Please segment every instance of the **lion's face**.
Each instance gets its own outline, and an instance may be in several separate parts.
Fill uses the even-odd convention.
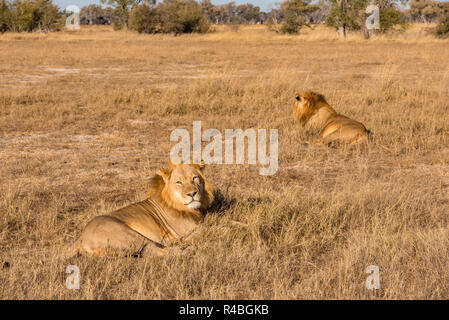
[[[195,211],[208,205],[210,201],[210,194],[206,194],[206,182],[201,170],[203,166],[201,165],[177,164],[171,163],[168,169],[159,169],[158,174],[164,179],[165,185],[163,191],[162,191],[165,197],[169,197],[175,208],[182,209],[182,208]]]

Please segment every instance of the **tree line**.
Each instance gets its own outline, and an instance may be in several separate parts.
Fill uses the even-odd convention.
[[[314,24],[323,23],[335,28],[343,37],[349,32],[361,32],[367,39],[375,33],[383,33],[393,30],[400,31],[406,29],[410,22],[431,23],[439,23],[435,30],[437,36],[444,37],[449,35],[449,3],[432,0],[321,0],[317,2],[309,0],[285,0],[268,12],[261,11],[260,7],[250,4],[237,5],[234,1],[221,5],[213,5],[210,0],[197,1],[193,0],[102,0],[103,6],[91,4],[80,9],[80,24],[112,24],[115,30],[126,28],[142,33],[171,33],[175,34],[196,32],[200,33],[209,32],[211,24],[265,24],[275,32],[297,34],[303,27],[312,28]],[[62,28],[69,13],[62,11],[49,0],[0,0],[0,32],[11,31],[16,32],[29,31],[56,31]],[[380,15],[380,26],[375,30],[368,30],[366,23],[368,15],[365,9],[371,4],[377,5]]]

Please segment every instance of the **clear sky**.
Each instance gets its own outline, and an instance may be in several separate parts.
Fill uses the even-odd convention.
[[[53,0],[55,4],[62,8],[60,9],[65,9],[69,5],[76,5],[81,8],[82,7],[89,4],[99,4],[101,0]],[[247,3],[251,3],[260,7],[264,11],[268,11],[277,3],[281,2],[283,0],[233,0],[236,4]],[[231,0],[211,0],[212,3],[217,4],[222,4],[231,2]],[[449,1],[449,0],[438,0],[441,1]]]

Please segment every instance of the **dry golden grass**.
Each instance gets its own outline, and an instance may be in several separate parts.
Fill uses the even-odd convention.
[[[143,35],[127,32],[114,32],[109,28],[84,28],[78,32],[47,34],[3,34],[0,38],[0,299],[118,299],[227,298],[256,299],[353,298],[447,298],[449,289],[449,42],[426,37],[423,27],[415,26],[404,34],[365,41],[354,35],[347,40],[336,39],[334,31],[321,27],[298,36],[283,36],[268,32],[262,25],[235,30],[218,27],[216,33],[175,37]],[[193,120],[202,120],[203,128],[279,128],[279,172],[273,176],[258,176],[258,166],[210,166],[206,173],[220,197],[214,211],[208,216],[185,254],[142,258],[114,257],[94,259],[84,257],[64,258],[63,248],[76,239],[90,218],[143,198],[150,175],[169,158],[171,129],[182,127],[191,130]],[[366,150],[317,146],[301,131],[290,113],[295,92],[310,89],[323,93],[336,110],[362,122],[376,134],[373,142]],[[70,263],[80,266],[81,290],[65,289],[66,268]],[[366,266],[379,265],[381,289],[374,292],[365,289]],[[223,227],[232,219],[250,224],[249,229]]]

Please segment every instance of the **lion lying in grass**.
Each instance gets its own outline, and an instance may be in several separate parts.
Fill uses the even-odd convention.
[[[202,173],[203,165],[175,164],[170,162],[167,168],[158,170],[156,175],[152,177],[150,189],[146,200],[130,205],[108,214],[95,217],[88,224],[79,239],[75,244],[75,253],[84,253],[99,255],[107,248],[116,249],[124,249],[134,255],[140,255],[149,252],[155,254],[163,254],[165,248],[171,241],[189,236],[202,219],[205,211],[214,200],[208,183]]]
[[[321,137],[320,142],[327,144],[334,142],[340,142],[354,144],[363,141],[367,141],[371,134],[362,123],[358,122],[336,112],[326,101],[323,95],[310,91],[301,94],[297,94],[293,110],[293,114],[296,121],[300,122],[304,128],[318,131]]]

